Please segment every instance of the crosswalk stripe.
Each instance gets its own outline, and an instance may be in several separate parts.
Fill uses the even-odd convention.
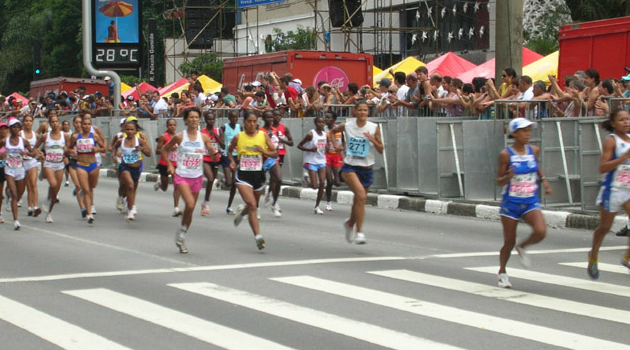
[[[272,278],[272,280],[318,291],[353,299],[360,301],[396,309],[415,314],[486,330],[557,346],[573,349],[581,349],[588,350],[613,348],[630,350],[630,346],[569,332],[479,313],[460,309],[380,291],[308,276]]]
[[[498,299],[557,311],[621,323],[630,324],[630,312],[612,308],[578,302],[510,289],[501,288],[493,286],[437,276],[408,270],[392,270],[388,271],[374,271],[369,273],[381,276],[457,291],[475,295]]]
[[[578,289],[614,295],[626,297],[630,297],[630,288],[623,286],[584,279],[574,278],[551,274],[537,272],[526,270],[510,268],[509,271],[509,276],[515,278],[568,287]],[[468,270],[496,275],[497,271],[497,266],[492,266],[490,267],[470,267],[464,269]]]
[[[71,350],[98,349],[117,350],[130,349],[76,326],[25,305],[2,296],[0,296],[0,319],[19,327],[61,348]]]
[[[619,264],[619,265],[604,263],[599,262],[598,265],[598,270],[603,271],[627,275],[630,271],[628,268]],[[575,263],[560,263],[560,265],[575,267],[586,269],[588,264],[587,262],[577,262]]]
[[[386,347],[394,349],[447,349],[451,350],[460,348],[425,339],[400,332],[365,323],[281,301],[243,291],[232,289],[209,283],[182,283],[168,285],[172,287],[220,300],[293,321]]]
[[[242,350],[249,349],[253,350],[268,349],[288,350],[292,348],[261,338],[208,321],[140,299],[106,289],[100,288],[98,289],[91,289],[62,291],[64,293],[128,315],[187,335],[205,342],[227,349]],[[99,348],[91,346],[83,348]]]

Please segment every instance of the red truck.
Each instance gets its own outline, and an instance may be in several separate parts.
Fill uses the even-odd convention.
[[[262,81],[262,77],[273,71],[281,76],[288,72],[302,81],[303,87],[310,86],[317,86],[317,82],[324,80],[341,91],[345,90],[349,82],[356,82],[359,87],[366,84],[372,86],[373,68],[373,56],[369,54],[359,54],[340,52],[294,51],[283,51],[266,54],[231,58],[223,60],[223,86],[227,86],[230,92],[235,92],[244,85],[254,81]]]
[[[558,77],[560,81],[566,76],[574,74],[576,70],[596,69],[600,75],[600,79],[611,78],[620,78],[628,73],[623,69],[630,66],[630,16],[611,19],[594,21],[561,26],[559,30],[559,56]]]
[[[42,80],[32,81],[30,87],[30,96],[37,99],[49,92],[53,92],[58,94],[65,90],[68,93],[77,89],[81,86],[84,86],[87,94],[93,94],[98,91],[105,96],[109,96],[109,90],[108,85],[104,80],[96,79],[89,79],[65,77],[58,77]]]

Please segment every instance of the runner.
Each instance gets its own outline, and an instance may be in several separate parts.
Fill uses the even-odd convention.
[[[336,113],[333,111],[327,111],[325,115],[327,141],[326,154],[326,187],[325,191],[327,203],[326,206],[326,211],[332,211],[333,209],[331,203],[333,183],[336,187],[340,187],[340,171],[343,164],[343,158],[342,154],[345,144],[343,133],[339,132],[333,134],[329,131],[334,128],[337,117]]]
[[[542,241],[546,234],[546,224],[540,208],[537,181],[540,177],[546,195],[550,195],[552,190],[542,171],[538,164],[539,147],[528,145],[531,135],[531,127],[534,123],[524,118],[516,118],[509,121],[508,130],[514,141],[513,145],[502,151],[499,156],[499,164],[496,181],[499,186],[504,186],[500,213],[503,230],[504,243],[500,251],[500,268],[498,274],[498,286],[504,288],[512,288],[506,270],[506,265],[515,246],[520,258],[521,264],[525,267],[529,267],[531,263],[526,253],[526,246]],[[518,223],[522,219],[532,227],[532,232],[528,238],[516,245],[516,230]]]
[[[163,146],[161,150],[161,156],[167,164],[169,174],[173,175],[173,183],[178,189],[185,203],[185,207],[181,222],[181,226],[176,232],[175,243],[182,254],[189,253],[185,244],[185,236],[189,228],[192,221],[192,216],[197,200],[200,191],[203,185],[203,156],[208,150],[212,155],[217,151],[213,148],[209,138],[198,130],[201,115],[201,111],[195,107],[184,109],[183,116],[187,130],[173,136],[170,141]],[[175,145],[178,145],[178,164],[176,170],[170,162],[168,153],[172,150]]]
[[[279,141],[278,150],[278,154],[280,169],[279,176],[277,180],[278,185],[282,183],[282,173],[281,169],[284,163],[284,158],[286,154],[286,146],[293,146],[294,144],[290,131],[284,124],[280,123],[283,116],[283,112],[279,109],[273,109],[274,117],[274,126],[277,130]],[[271,209],[276,216],[280,216],[282,211],[280,207],[277,202],[280,192],[281,186],[275,186],[272,193],[273,199]]]
[[[117,150],[116,154],[121,160],[118,171],[118,175],[123,186],[126,191],[125,196],[127,199],[126,218],[128,222],[134,220],[137,210],[135,203],[136,192],[143,162],[139,159],[141,151],[147,157],[151,155],[151,149],[144,139],[138,136],[138,127],[135,121],[125,122],[125,137],[118,139],[114,148]]]
[[[315,128],[310,131],[298,145],[297,148],[305,152],[303,156],[303,165],[309,174],[311,189],[318,189],[315,206],[313,210],[314,214],[319,215],[323,215],[323,211],[319,207],[320,202],[323,195],[326,176],[326,153],[327,136],[324,130],[325,124],[323,117],[314,117]]]
[[[80,185],[83,193],[83,198],[85,203],[87,223],[92,224],[94,221],[92,210],[92,205],[94,198],[93,190],[98,183],[99,169],[95,154],[101,152],[106,148],[105,141],[96,133],[92,132],[92,115],[88,112],[83,115],[81,126],[81,133],[74,134],[71,138],[68,147],[73,149],[76,145],[77,158],[76,169]]]
[[[629,115],[627,111],[620,109],[615,109],[610,113],[609,118],[601,126],[611,134],[604,141],[602,154],[600,160],[599,171],[605,176],[596,201],[600,212],[600,223],[593,235],[591,250],[588,255],[588,263],[587,272],[592,279],[599,279],[598,254],[605,235],[609,232],[617,212],[622,208],[630,215],[630,137],[629,133],[630,127]],[[629,240],[629,249],[622,255],[621,264],[630,269],[630,238]]]
[[[221,160],[224,173],[224,178],[225,184],[230,190],[226,211],[227,215],[234,215],[235,211],[231,208],[236,191],[235,180],[235,172],[230,167],[230,161],[227,155],[227,150],[234,136],[241,132],[241,126],[238,122],[238,112],[234,110],[231,110],[228,115],[229,123],[224,124],[221,128],[221,135],[224,141],[223,146],[222,158]],[[236,152],[232,155],[236,157]]]
[[[250,212],[254,212],[257,208],[257,204],[264,188],[265,182],[265,173],[263,167],[263,157],[276,158],[278,155],[268,135],[264,132],[258,130],[258,118],[255,112],[249,111],[245,113],[244,122],[244,130],[234,137],[229,147],[227,152],[230,163],[230,168],[236,172],[236,185],[242,198],[246,205],[239,205],[237,211],[234,221],[234,225],[238,226],[245,215],[249,216],[249,222],[256,240],[256,244],[259,250],[265,248],[265,241],[259,230],[259,221],[256,215],[248,215]],[[237,169],[236,163],[232,154],[235,149],[237,151],[239,164]]]
[[[98,152],[94,155],[98,166],[100,168],[102,164],[102,156],[105,155],[107,144],[107,142],[100,128],[99,128],[93,124],[92,125],[89,131],[93,134],[99,136],[103,143],[103,147],[102,152]],[[89,118],[91,120],[94,116],[89,112],[83,114],[83,119]],[[91,207],[91,214],[96,214],[96,208],[93,201]],[[138,119],[133,117],[127,117],[127,122],[131,118]],[[96,187],[97,183],[98,182],[94,183],[94,187]]]
[[[77,160],[77,154],[76,147],[72,148],[68,148],[68,171],[75,187],[73,190],[73,195],[76,196],[78,204],[82,218],[85,218],[87,215],[87,211],[85,205],[83,194],[79,180],[76,168]],[[81,129],[82,119],[80,116],[74,116],[73,121],[74,132],[71,136],[75,136],[81,133]]]
[[[382,153],[384,149],[380,134],[379,126],[375,123],[368,121],[369,109],[365,101],[361,100],[355,104],[355,118],[349,119],[344,123],[336,126],[329,132],[333,134],[345,131],[348,144],[344,164],[341,169],[341,176],[343,180],[354,194],[352,211],[349,219],[343,223],[346,236],[346,240],[350,243],[363,244],[367,242],[363,231],[363,223],[365,212],[365,205],[368,191],[373,182],[373,168],[375,151]],[[354,231],[356,224],[356,234]]]
[[[65,171],[64,170],[65,176],[65,182],[64,187],[68,187],[69,185],[69,179],[70,175],[69,170],[69,161],[66,153],[64,157]],[[70,127],[70,123],[67,119],[62,122],[62,127],[61,129],[64,133],[69,135],[71,134]]]
[[[41,213],[41,209],[38,206],[38,191],[37,187],[38,171],[38,160],[28,155],[25,155],[23,165],[26,173],[25,178],[26,176],[27,199],[28,207],[27,215],[36,217]],[[23,123],[21,135],[31,146],[37,144],[37,133],[32,130],[33,122],[33,117],[29,115],[23,117]]]
[[[119,169],[118,165],[123,161],[118,156],[116,151],[114,147],[119,139],[125,138],[125,125],[126,117],[121,119],[119,123],[120,131],[115,134],[110,142],[107,147],[112,156],[112,164],[116,172],[119,181],[118,194],[116,205],[117,209],[122,212],[125,208],[124,200],[125,198],[125,190],[121,179],[119,175]]]
[[[154,187],[155,191],[161,190],[166,191],[168,187],[169,179],[168,181],[169,176],[167,163],[161,156],[161,149],[163,145],[169,142],[174,135],[176,135],[177,123],[175,119],[171,118],[166,120],[167,130],[158,139],[156,149],[156,154],[159,158],[157,168],[160,174],[160,181],[157,181]],[[182,215],[183,211],[178,207],[180,195],[177,186],[174,186],[173,195],[173,199],[174,207],[172,215],[174,217]],[[176,144],[173,149],[168,154],[168,158],[172,166],[176,169],[177,163],[178,152],[177,154]]]
[[[270,175],[269,185],[264,199],[265,205],[270,207],[275,217],[281,217],[281,212],[277,206],[271,206],[271,196],[275,189],[281,187],[282,176],[279,158],[266,158],[264,165],[265,171],[268,171]],[[266,111],[262,114],[264,125],[259,129],[268,135],[275,149],[278,149],[280,142],[278,136],[278,129],[272,125],[276,119],[272,111]],[[257,208],[257,218],[260,219],[260,214]]]
[[[205,191],[204,200],[201,207],[201,216],[210,215],[209,201],[214,182],[217,176],[218,170],[221,163],[221,154],[219,148],[219,146],[222,142],[219,129],[215,125],[216,117],[213,112],[206,111],[204,116],[206,127],[201,131],[209,138],[215,153],[213,154],[207,154],[203,156],[204,166],[204,175],[207,180]]]
[[[18,220],[18,199],[23,195],[26,185],[26,173],[23,162],[23,156],[27,155],[35,158],[38,154],[37,150],[33,149],[28,141],[21,136],[21,122],[14,118],[9,120],[10,136],[6,138],[5,145],[5,158],[6,162],[5,171],[5,176],[7,184],[11,197],[11,208],[14,221],[14,230],[19,230],[21,226]]]
[[[49,188],[46,203],[43,210],[48,213],[45,220],[48,224],[53,222],[51,214],[63,179],[64,167],[64,155],[67,151],[66,146],[69,141],[69,136],[61,130],[61,126],[59,119],[56,115],[51,115],[48,122],[52,130],[39,138],[34,148],[37,149],[43,144],[45,148],[45,159],[42,171],[49,183]]]
[[[5,220],[2,214],[2,209],[3,197],[5,181],[5,169],[6,163],[5,156],[6,152],[5,151],[5,147],[6,141],[9,136],[9,129],[8,125],[4,122],[0,122],[0,223],[4,223]]]

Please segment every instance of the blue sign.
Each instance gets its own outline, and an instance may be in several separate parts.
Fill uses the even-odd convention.
[[[249,7],[253,7],[261,5],[266,5],[283,2],[286,0],[237,0],[237,7],[242,8]]]

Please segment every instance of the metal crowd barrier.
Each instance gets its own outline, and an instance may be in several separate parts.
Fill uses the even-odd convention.
[[[517,117],[522,117],[533,120],[558,117],[555,109],[549,104],[553,101],[547,100],[494,100],[494,107],[495,119],[511,119]]]

